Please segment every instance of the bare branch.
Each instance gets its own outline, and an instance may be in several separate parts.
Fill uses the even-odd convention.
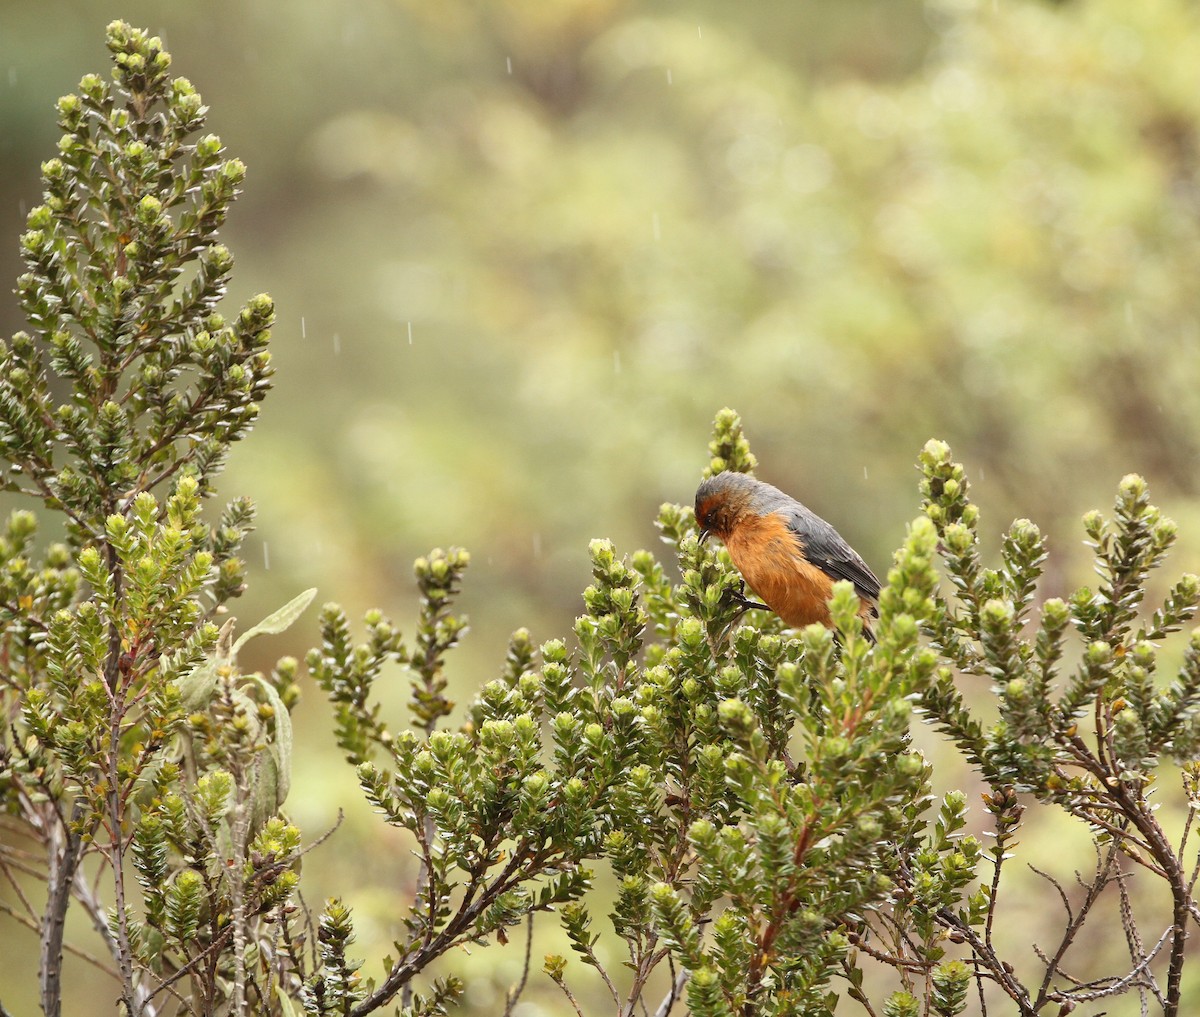
[[[556,983],[566,996],[578,1017],[585,1017],[575,997],[572,993],[569,988],[563,980],[556,980]]]
[[[1129,893],[1124,880],[1120,880],[1118,884],[1120,900],[1120,917],[1131,959],[1135,967],[1144,962],[1146,955],[1140,934],[1137,926]],[[1150,989],[1160,1005],[1166,1005],[1152,971],[1146,967],[1146,980],[1137,982],[1142,1011],[1147,1009],[1146,988]]]
[[[510,989],[506,998],[506,1006],[502,1017],[510,1017],[526,986],[530,969],[532,954],[532,946],[534,919],[534,915],[531,911],[527,918],[527,927],[526,946],[521,977],[517,985]]]
[[[1050,988],[1066,953],[1070,948],[1099,896],[1111,880],[1110,873],[1115,863],[1119,847],[1118,842],[1114,841],[1109,845],[1108,853],[1101,858],[1099,845],[1095,845],[1097,852],[1096,875],[1090,883],[1085,881],[1076,872],[1076,878],[1086,889],[1086,896],[1076,912],[1072,911],[1066,892],[1056,880],[1032,866],[1033,871],[1047,879],[1058,891],[1067,912],[1068,922],[1056,951],[1049,959],[1038,949],[1038,955],[1047,966],[1034,1003],[1035,1010],[1039,1009],[1051,998]]]
[[[1168,927],[1164,932],[1154,947],[1139,964],[1128,973],[1120,978],[1104,978],[1080,984],[1069,990],[1064,991],[1063,995],[1073,1000],[1086,1001],[1104,998],[1120,994],[1141,977],[1172,935],[1174,930]]]
[[[668,1017],[676,1002],[679,998],[689,977],[689,973],[685,970],[676,971],[673,958],[668,957],[669,966],[672,976],[672,985],[667,995],[656,1010],[654,1017]]]
[[[51,826],[47,848],[48,858],[48,895],[41,922],[40,980],[42,1009],[46,1017],[60,1017],[62,1001],[62,960],[66,914],[71,895],[71,888],[82,853],[82,837],[68,825]],[[72,822],[78,821],[84,809],[77,801],[73,807]]]

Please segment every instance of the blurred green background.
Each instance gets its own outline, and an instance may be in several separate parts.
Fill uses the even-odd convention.
[[[434,545],[461,544],[474,554],[462,605],[473,621],[454,676],[462,698],[498,670],[509,631],[525,624],[538,641],[568,632],[588,578],[586,541],[604,534],[626,551],[656,544],[652,518],[662,500],[690,502],[715,410],[737,407],[766,478],[828,517],[881,574],[918,505],[912,462],[927,437],[948,439],[972,477],[991,548],[1014,515],[1030,516],[1052,538],[1047,597],[1088,579],[1079,515],[1110,504],[1120,475],[1136,469],[1183,531],[1170,571],[1200,568],[1200,306],[1200,8],[1190,0],[932,0],[800,0],[735,4],[713,0],[365,0],[357,4],[215,0],[0,0],[0,279],[19,274],[16,240],[57,137],[52,104],[87,72],[107,70],[103,25],[119,16],[159,34],[211,108],[210,126],[251,170],[224,237],[237,257],[231,301],[265,289],[277,299],[277,387],[250,442],[236,449],[221,489],[257,500],[260,528],[249,549],[250,590],[236,611],[247,624],[309,585],[357,613],[376,604],[404,625],[414,616],[410,560]],[[405,839],[378,829],[337,757],[319,696],[306,689],[292,811],[310,837],[349,813],[334,842],[305,860],[310,899],[341,891],[359,908],[360,954],[377,958],[399,931],[393,890],[409,892],[414,874]],[[512,947],[456,959],[472,976],[472,1012],[494,1013],[521,960]],[[34,984],[35,945],[16,936],[0,960],[0,982]],[[72,1013],[112,1013],[103,983],[77,966]],[[521,1017],[560,1012],[565,1003],[537,973]],[[300,654],[316,637],[312,620],[259,652]],[[0,303],[0,334],[22,327],[12,298]],[[970,780],[951,770],[938,778],[950,787]]]

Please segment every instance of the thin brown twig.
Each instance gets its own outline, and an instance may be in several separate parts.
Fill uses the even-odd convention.
[[[1073,921],[1074,913],[1068,896],[1065,890],[1059,881],[1053,876],[1030,863],[1028,867],[1031,871],[1051,884],[1055,889],[1059,896],[1064,908],[1069,923]],[[1078,872],[1075,874],[1078,880]]]
[[[878,1017],[869,1000],[865,995],[856,990],[852,990],[849,994],[866,1012],[869,1017]],[[844,956],[841,961],[842,970],[847,974],[847,980],[849,980],[849,973],[852,969],[852,965],[849,956]],[[874,956],[868,949],[867,954]]]
[[[199,963],[220,951],[232,936],[232,928],[227,926],[205,949],[198,953],[164,980],[150,993],[148,998],[152,999],[161,992],[169,990],[172,985],[186,975]]]
[[[531,965],[534,916],[532,910],[527,917],[527,931],[525,952],[521,977],[517,985],[510,989],[507,994],[506,1005],[503,1017],[510,1017],[526,986]]]
[[[457,912],[440,930],[432,940],[401,960],[395,961],[383,982],[353,1008],[351,1017],[363,1017],[389,1002],[407,984],[434,959],[460,941],[470,927],[497,898],[512,888],[531,878],[531,872],[538,871],[549,863],[545,854],[523,850],[516,850],[502,872],[480,889],[483,878],[481,873],[473,874],[472,881],[459,905]],[[480,863],[485,863],[487,856],[485,852]]]
[[[1187,888],[1189,897],[1194,897],[1196,883],[1198,878],[1200,878],[1200,852],[1198,852],[1195,866],[1193,868],[1189,880]],[[1182,865],[1182,856],[1180,862]]]
[[[98,865],[97,882],[90,886],[82,870],[77,870],[72,891],[73,897],[79,902],[91,921],[94,928],[108,949],[111,956],[115,959],[117,955],[117,949],[108,920],[107,910],[101,902],[98,891],[98,879],[104,868]]]
[[[1065,955],[1072,945],[1100,894],[1111,880],[1110,874],[1120,845],[1115,841],[1110,844],[1107,854],[1102,857],[1097,844],[1096,877],[1090,882],[1085,882],[1077,872],[1076,877],[1080,884],[1085,887],[1085,896],[1077,911],[1072,912],[1066,892],[1057,880],[1032,866],[1033,871],[1047,880],[1058,890],[1068,917],[1067,925],[1053,957],[1048,958],[1039,951],[1039,956],[1047,966],[1033,1008],[1037,1011],[1049,1001],[1052,983]]]
[[[997,983],[1017,1006],[1021,1017],[1036,1017],[1026,987],[1017,979],[1010,966],[1006,966],[972,928],[947,909],[943,908],[936,915],[940,924],[955,931],[963,937],[972,953],[972,962],[978,971],[982,966],[987,976]]]
[[[1170,887],[1172,898],[1172,940],[1163,1005],[1164,1017],[1177,1017],[1182,999],[1182,978],[1185,955],[1187,928],[1191,899],[1186,884],[1182,868],[1178,863],[1172,846],[1140,791],[1118,781],[1112,788],[1113,797],[1124,806],[1129,819],[1150,845],[1151,854],[1164,870],[1164,876]]]
[[[929,962],[914,960],[873,948],[860,937],[853,940],[854,949],[861,951],[874,959],[894,968],[925,972],[930,966]]]
[[[104,961],[79,947],[75,946],[68,941],[64,941],[63,952],[71,954],[111,976],[115,979],[117,975],[116,970],[107,965]],[[5,901],[0,900],[0,912],[5,914],[18,923],[35,934],[41,931],[39,921],[23,915]]]
[[[1146,953],[1136,922],[1131,899],[1125,881],[1120,881],[1118,886],[1120,904],[1119,909],[1122,927],[1132,963],[1136,966],[1145,961]],[[1164,1001],[1152,971],[1147,966],[1145,980],[1139,979],[1137,983],[1140,1002],[1144,1014],[1148,1008],[1146,993],[1148,987],[1160,1005],[1164,1005]]]
[[[44,878],[42,874],[32,866],[28,866],[13,859],[7,859],[3,856],[6,852],[0,849],[0,871],[10,886],[31,919],[37,921],[37,913],[26,895],[22,886],[12,873],[13,869],[23,874],[40,878]]]
[[[575,997],[566,984],[564,980],[556,979],[556,983],[566,996],[571,1004],[577,1016],[578,1017],[585,1017]]]
[[[1180,865],[1183,864],[1186,846],[1197,812],[1196,804],[1189,802],[1183,830],[1181,834],[1177,855]]]
[[[1074,987],[1062,994],[1073,1000],[1087,1001],[1109,997],[1121,993],[1140,976],[1144,973],[1174,932],[1173,928],[1168,927],[1145,958],[1124,976],[1117,978],[1111,976],[1082,983],[1063,974],[1074,983]]]

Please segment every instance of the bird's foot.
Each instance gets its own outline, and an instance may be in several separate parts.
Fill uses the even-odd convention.
[[[748,609],[771,610],[768,606],[749,599],[745,596],[745,585],[743,581],[739,590],[735,595],[738,604],[744,610]]]

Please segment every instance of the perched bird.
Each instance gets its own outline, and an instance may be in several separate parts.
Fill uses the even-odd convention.
[[[834,581],[850,580],[861,601],[860,612],[867,637],[873,640],[869,621],[878,614],[876,604],[881,584],[869,567],[830,524],[778,489],[740,472],[721,472],[702,482],[695,496],[695,513],[703,540],[713,534],[723,542],[733,562],[754,592],[790,626],[801,627],[815,622],[832,626],[828,603]]]

